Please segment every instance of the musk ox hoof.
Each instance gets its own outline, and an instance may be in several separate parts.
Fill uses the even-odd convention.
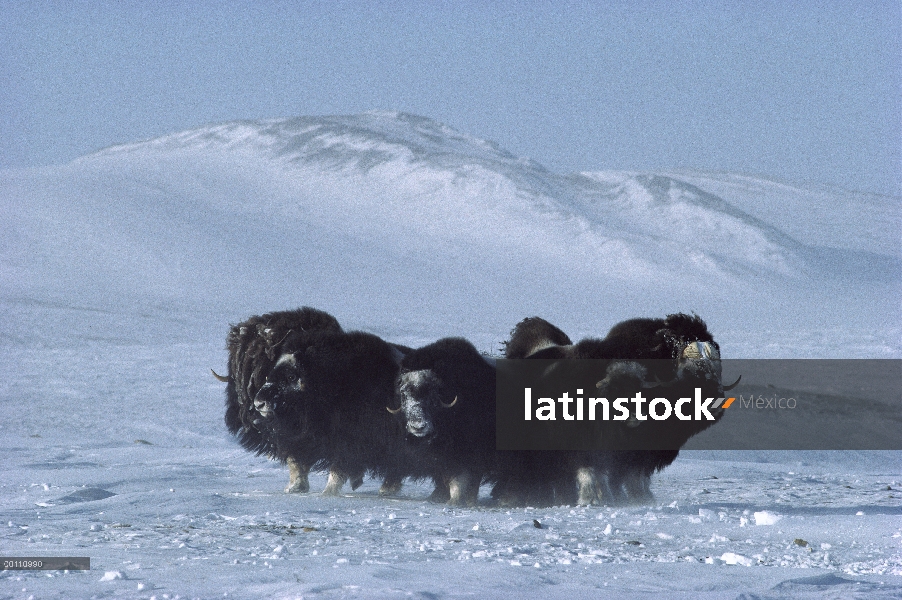
[[[449,488],[445,485],[437,484],[427,500],[433,503],[445,503],[449,501],[451,497]]]
[[[458,507],[472,507],[478,504],[470,498],[450,498],[446,503],[447,506]]]
[[[396,495],[402,489],[403,485],[403,481],[399,480],[390,480],[386,479],[380,487],[378,492],[380,496],[389,496]]]
[[[628,503],[640,505],[645,504],[649,504],[654,502],[654,496],[650,488],[650,476],[643,474],[630,474],[626,479],[624,483]]]
[[[310,468],[306,464],[300,463],[294,458],[290,457],[286,460],[289,470],[289,483],[285,490],[286,493],[305,493],[309,492],[309,484],[308,477]]]
[[[363,483],[363,476],[358,476],[350,480],[350,485],[352,490],[355,490],[359,488]]]
[[[304,480],[299,479],[289,483],[289,484],[285,489],[285,493],[305,493],[309,492],[310,487],[307,478],[302,479]]]
[[[343,486],[348,478],[346,475],[340,472],[332,470],[328,476],[327,483],[321,495],[324,496],[339,496]]]
[[[595,470],[589,467],[582,467],[577,470],[576,480],[578,493],[576,503],[581,506],[587,506],[597,502],[599,494],[599,489],[598,478]]]

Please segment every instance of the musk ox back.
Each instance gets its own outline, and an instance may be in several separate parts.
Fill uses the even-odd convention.
[[[434,501],[447,501],[452,505],[471,505],[476,503],[480,483],[493,465],[495,454],[495,370],[490,359],[484,358],[467,340],[460,338],[446,338],[408,353],[402,361],[397,386],[397,407],[388,410],[400,418],[406,429],[408,446],[415,455],[414,461],[422,473],[431,475],[437,485],[430,499]]]
[[[568,346],[573,343],[564,332],[544,319],[537,317],[528,317],[519,322],[511,332],[511,337],[505,344],[505,358],[512,359],[522,359],[548,347]]]

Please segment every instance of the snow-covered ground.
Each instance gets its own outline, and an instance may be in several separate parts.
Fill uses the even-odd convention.
[[[222,424],[224,387],[208,373],[225,365],[224,338],[228,324],[265,311],[311,305],[332,312],[346,329],[361,328],[414,347],[445,335],[464,335],[492,353],[518,319],[538,313],[576,336],[597,335],[624,318],[694,310],[707,320],[726,357],[900,358],[900,199],[812,189],[730,174],[592,173],[562,176],[426,119],[386,112],[360,116],[233,123],[109,149],[60,167],[0,172],[0,412],[0,555],[91,556],[91,572],[1,572],[0,598],[428,597],[902,598],[902,452],[687,452],[652,481],[657,503],[639,507],[495,508],[486,497],[478,508],[450,508],[425,502],[429,487],[408,483],[397,498],[379,498],[374,480],[340,498],[283,494],[287,469],[241,450]],[[321,490],[326,478],[316,474],[311,488]]]

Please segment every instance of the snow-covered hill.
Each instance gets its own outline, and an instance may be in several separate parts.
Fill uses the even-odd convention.
[[[492,344],[523,316],[540,313],[577,335],[598,334],[625,317],[696,310],[746,355],[760,344],[752,339],[760,332],[831,331],[836,324],[858,336],[900,309],[892,294],[900,283],[900,200],[821,190],[809,192],[778,183],[736,176],[602,172],[562,175],[428,119],[400,113],[377,112],[354,116],[245,121],[208,126],[144,142],[112,147],[59,167],[0,173],[0,201],[3,211],[0,277],[8,297],[48,297],[110,307],[159,303],[224,311],[233,320],[255,311],[309,303],[339,313],[345,320],[374,328],[403,326],[427,338],[438,333],[470,333]],[[857,355],[883,355],[898,348],[896,333],[860,340]]]

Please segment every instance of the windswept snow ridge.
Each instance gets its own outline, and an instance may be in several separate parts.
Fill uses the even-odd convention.
[[[76,299],[83,304],[112,307],[152,302],[228,311],[232,321],[259,310],[311,303],[372,328],[403,325],[430,338],[432,323],[441,322],[496,343],[520,317],[539,313],[577,334],[596,334],[625,317],[695,311],[705,317],[728,343],[754,338],[756,332],[830,328],[827,321],[865,332],[899,309],[893,297],[901,278],[899,248],[885,241],[900,229],[898,198],[885,201],[897,209],[880,212],[875,199],[855,220],[854,235],[838,238],[829,214],[847,215],[846,204],[860,197],[839,191],[810,193],[760,179],[694,176],[617,172],[558,175],[495,144],[463,135],[435,121],[401,113],[375,112],[361,115],[230,122],[103,150],[61,167],[0,173],[0,202],[7,217],[1,224],[0,275],[7,297]],[[898,327],[857,352],[866,357],[875,346],[898,352]],[[812,297],[820,304],[817,316],[806,306]],[[819,217],[802,225],[806,207]]]

